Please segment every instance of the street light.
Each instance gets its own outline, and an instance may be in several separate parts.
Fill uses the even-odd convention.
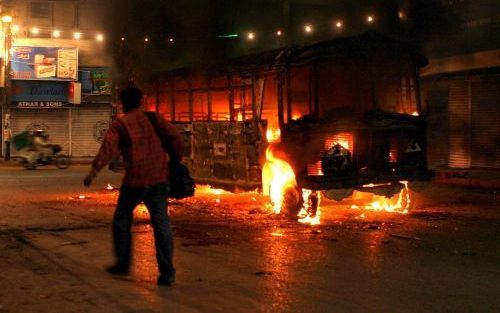
[[[34,35],[38,35],[40,31],[41,30],[37,27],[32,27],[30,30],[30,32]]]
[[[52,33],[52,37],[57,38],[59,38],[61,35],[61,31],[57,30],[54,30]]]
[[[1,19],[3,23],[11,23],[13,19],[12,16],[8,15],[3,15]]]
[[[304,27],[304,31],[307,33],[311,33],[313,32],[313,28],[312,25],[305,25]]]
[[[374,22],[374,17],[372,15],[368,15],[367,18],[367,22],[371,24],[372,23]]]
[[[255,38],[255,33],[251,32],[250,31],[247,35],[247,39],[252,40],[256,39]]]
[[[276,33],[277,36],[282,36],[283,35],[283,31],[281,30],[277,30]]]
[[[343,26],[343,24],[341,20],[338,20],[335,25],[335,26],[337,29],[341,29]]]
[[[17,34],[15,33],[19,32],[20,28],[20,26],[18,25],[12,25],[11,29],[12,33]]]
[[[96,38],[96,41],[100,42],[104,41],[104,35],[102,34],[97,34],[95,40]]]
[[[73,35],[73,39],[78,40],[82,38],[82,33],[80,32],[74,32]]]

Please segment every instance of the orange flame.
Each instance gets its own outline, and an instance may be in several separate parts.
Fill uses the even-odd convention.
[[[272,151],[272,144],[266,149],[266,162],[263,167],[262,172],[262,178],[263,194],[270,196],[273,212],[279,214],[283,208],[284,196],[287,190],[291,188],[295,188],[297,186],[294,172],[291,166],[287,162],[276,157]]]
[[[298,215],[299,219],[298,221],[305,224],[316,225],[320,224],[320,202],[321,196],[320,198],[320,193],[316,193],[311,190],[307,189],[302,189],[302,193],[303,203],[301,210]],[[316,200],[313,200],[313,193],[316,198]],[[318,203],[312,203],[316,201]]]
[[[148,215],[149,213],[149,212],[146,206],[143,203],[139,204],[136,208],[137,214],[142,215]]]
[[[350,206],[353,209],[357,209],[375,211],[382,211],[394,213],[407,214],[410,206],[411,202],[410,194],[408,186],[408,181],[400,181],[404,186],[401,190],[398,195],[391,198],[387,198],[387,197],[369,194],[372,198],[370,204],[361,206],[355,205]],[[368,193],[355,191],[353,195],[354,201],[368,197]],[[375,186],[377,185],[372,184],[368,184],[367,187]]]
[[[268,128],[266,132],[266,138],[269,144],[270,143],[271,143],[279,141],[281,133],[279,128],[275,129],[271,128]]]

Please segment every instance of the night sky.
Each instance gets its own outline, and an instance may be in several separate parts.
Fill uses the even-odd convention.
[[[284,45],[309,43],[344,36],[354,35],[367,31],[375,31],[410,42],[420,47],[422,52],[429,57],[438,57],[489,49],[498,48],[500,35],[500,0],[430,0],[426,1],[392,0],[367,1],[351,0],[251,0],[242,1],[220,0],[116,0],[110,6],[109,21],[115,40],[110,44],[118,66],[124,73],[132,71],[138,75],[143,72],[160,71],[187,66],[198,63],[209,64],[222,62],[228,58],[277,48]],[[304,25],[313,25],[314,31],[308,35],[304,31]],[[371,14],[375,20],[372,24],[366,23],[366,17]],[[246,36],[250,31],[255,34],[255,40],[248,40]],[[335,28],[335,21],[343,22],[341,31]],[[278,29],[283,31],[284,36],[279,38],[275,35]],[[224,38],[224,36],[238,33],[239,37]],[[145,43],[146,36],[149,41]]]

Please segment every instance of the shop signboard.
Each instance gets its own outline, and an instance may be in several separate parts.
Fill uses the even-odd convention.
[[[79,73],[79,80],[82,85],[82,94],[87,95],[93,94],[94,95],[111,95],[111,79],[109,69],[105,68],[80,68]]]
[[[35,81],[12,81],[11,89],[11,106],[19,108],[56,108],[70,105],[69,97],[70,95],[70,82]]]
[[[18,46],[13,48],[11,63],[12,80],[63,80],[74,81],[78,79],[78,48],[42,47],[34,47]]]

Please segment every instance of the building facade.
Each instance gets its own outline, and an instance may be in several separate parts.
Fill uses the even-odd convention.
[[[2,153],[17,156],[19,151],[9,151],[9,142],[12,136],[27,130],[44,129],[49,135],[49,141],[62,146],[64,154],[75,156],[92,156],[96,154],[103,136],[108,127],[113,112],[110,70],[112,63],[106,51],[105,19],[104,10],[99,9],[100,1],[40,1],[16,0],[5,2],[3,10],[12,17],[7,30],[10,49],[5,61],[5,97],[2,107],[3,148]]]
[[[440,19],[447,22],[447,27],[437,30],[423,46],[429,58],[429,65],[422,69],[421,75],[423,104],[425,104],[428,124],[428,165],[434,168],[469,169],[500,169],[500,43],[498,39],[500,35],[500,2],[492,0],[481,0],[479,1],[444,1],[436,7],[440,13]]]

